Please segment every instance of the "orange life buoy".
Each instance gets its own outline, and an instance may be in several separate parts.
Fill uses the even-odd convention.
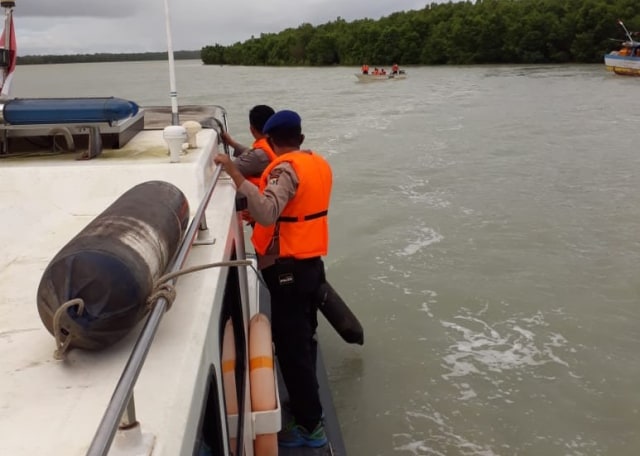
[[[236,354],[232,320],[230,318],[225,324],[222,347],[222,373],[227,417],[238,414],[237,392],[235,378],[235,372]],[[236,451],[237,439],[235,435],[229,435],[229,443],[231,455],[235,455]]]
[[[275,410],[277,406],[275,385],[274,366],[272,342],[270,322],[266,315],[258,313],[250,320],[249,331],[250,387],[252,411],[257,412]],[[278,452],[277,433],[256,435],[254,442],[254,452],[256,456],[277,456]]]

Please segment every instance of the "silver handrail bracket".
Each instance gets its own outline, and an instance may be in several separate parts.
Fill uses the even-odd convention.
[[[110,456],[151,456],[155,445],[155,436],[151,434],[142,432],[140,424],[137,422],[134,426],[124,430],[120,429],[116,435],[113,443],[108,454]]]

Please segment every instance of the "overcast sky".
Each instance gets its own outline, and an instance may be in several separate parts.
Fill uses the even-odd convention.
[[[16,0],[14,15],[18,55],[51,54],[66,54],[108,52],[116,53],[129,52],[162,51],[167,49],[165,29],[164,0],[112,0],[108,1],[88,0]],[[227,45],[266,33],[275,32],[307,22],[316,25],[335,20],[338,16],[348,21],[364,18],[377,19],[395,12],[421,9],[434,0],[229,0],[225,1],[203,0],[169,0],[173,46],[174,50],[198,50],[203,46],[217,43]]]

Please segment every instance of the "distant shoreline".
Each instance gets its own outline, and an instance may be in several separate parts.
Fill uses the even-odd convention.
[[[84,63],[113,62],[140,61],[156,61],[167,60],[167,51],[161,52],[129,53],[102,53],[86,54],[64,55],[29,55],[17,57],[17,65],[42,64]],[[201,50],[193,51],[174,51],[174,59],[179,60],[201,60]]]

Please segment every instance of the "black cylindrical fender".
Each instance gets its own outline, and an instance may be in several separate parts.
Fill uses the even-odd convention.
[[[328,321],[346,342],[363,345],[364,339],[364,333],[361,325],[357,318],[352,312],[344,301],[329,283],[326,280],[320,287],[316,295],[316,299],[319,309]]]
[[[43,273],[37,293],[37,306],[41,319],[48,331],[58,338],[54,332],[54,317],[58,311],[59,331],[65,339],[69,338],[69,348],[101,349],[119,340],[135,326],[148,310],[146,301],[153,289],[154,281],[163,274],[178,248],[188,225],[189,205],[185,195],[174,185],[161,181],[149,181],[131,188],[94,219],[56,254]],[[82,310],[77,305],[61,308],[65,303],[77,298],[83,301]]]

